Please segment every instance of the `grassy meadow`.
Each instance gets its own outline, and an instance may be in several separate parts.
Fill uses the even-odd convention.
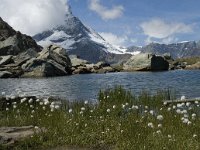
[[[199,102],[174,104],[167,105],[163,100],[175,98],[167,91],[161,91],[151,96],[148,92],[143,92],[138,96],[134,96],[129,92],[120,87],[114,89],[99,92],[98,103],[93,104],[88,101],[79,102],[55,101],[51,98],[47,99],[40,99],[34,100],[31,98],[19,98],[12,96],[6,96],[6,93],[2,93],[3,97],[0,100],[0,127],[7,126],[21,126],[32,125],[36,128],[45,128],[44,132],[37,134],[15,144],[16,145],[12,148],[17,150],[30,149],[46,149],[64,146],[70,146],[79,148],[98,149],[129,150],[133,149],[142,150],[158,150],[162,149],[171,150],[184,150],[189,149],[196,150],[200,149],[200,126],[199,111],[200,109]],[[8,149],[10,148],[1,144],[0,149]]]

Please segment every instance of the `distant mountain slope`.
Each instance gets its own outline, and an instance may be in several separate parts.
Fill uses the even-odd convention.
[[[191,41],[189,42],[185,42],[170,44],[167,45],[167,44],[152,43],[146,46],[142,47],[143,48],[133,46],[128,48],[128,51],[134,52],[135,51],[141,51],[142,53],[146,53],[146,52],[158,54],[158,55],[162,55],[166,53],[170,53],[173,58],[181,58],[185,57],[200,56],[200,42]]]
[[[129,55],[121,55],[125,53],[125,50],[113,46],[104,40],[100,35],[90,28],[85,26],[79,19],[72,14],[71,10],[70,9],[67,15],[66,14],[65,24],[61,25],[38,34],[33,37],[38,43],[40,45],[44,46],[48,45],[52,43],[56,44],[64,48],[68,51],[69,54],[74,54],[80,56],[81,58],[95,63],[102,60],[113,63],[125,60],[131,56]]]

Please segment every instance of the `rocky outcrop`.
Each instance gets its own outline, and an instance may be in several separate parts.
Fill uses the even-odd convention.
[[[13,55],[17,55],[22,52],[27,51],[25,50],[31,49],[37,52],[41,51],[41,47],[37,45],[37,43],[29,36],[22,34],[21,33],[16,31],[0,18],[0,56]]]
[[[14,62],[12,58],[14,56],[10,55],[6,55],[8,56],[0,56],[0,66],[9,64]]]
[[[0,145],[9,146],[11,146],[15,144],[15,143],[20,141],[24,139],[34,135],[34,134],[38,134],[45,131],[44,129],[41,129],[37,127],[36,128],[33,126],[23,126],[21,127],[1,127],[0,130]]]
[[[72,74],[79,74],[96,73],[101,73],[116,72],[117,70],[112,67],[107,63],[103,62],[99,62],[96,64],[92,64],[87,61],[80,58],[75,55],[71,55],[70,57],[72,64]]]
[[[71,74],[71,62],[69,58],[66,53],[65,49],[63,49],[59,47],[54,45],[50,45],[40,52],[38,57],[30,59],[26,63],[22,65],[22,69],[23,69],[25,73],[24,73],[23,77],[45,77],[62,76]]]
[[[198,62],[192,65],[187,65],[185,68],[185,69],[190,70],[196,70],[200,69],[200,62]]]
[[[123,69],[127,71],[155,71],[168,70],[169,68],[169,64],[162,56],[158,56],[151,54],[146,53],[142,53],[131,57],[123,66]]]

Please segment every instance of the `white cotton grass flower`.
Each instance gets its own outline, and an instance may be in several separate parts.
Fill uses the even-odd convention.
[[[140,108],[136,105],[133,105],[132,108],[134,110],[138,110]]]
[[[189,121],[188,120],[187,125],[191,125],[192,123],[193,122]]]
[[[155,132],[158,134],[161,134],[161,130],[159,130]]]
[[[189,102],[187,102],[186,105],[188,107],[192,104]]]
[[[186,100],[186,97],[185,96],[181,96],[181,100]]]
[[[158,128],[162,128],[162,124],[158,124]]]
[[[177,114],[181,114],[183,112],[179,109],[176,110]]]
[[[24,98],[19,101],[22,103],[24,103],[27,99],[28,98]]]
[[[4,92],[2,92],[1,95],[4,96],[7,94]]]
[[[84,101],[84,103],[86,106],[89,102],[88,101]]]
[[[17,97],[13,95],[9,98],[11,98],[11,100],[17,99],[15,98]]]
[[[153,128],[154,128],[154,126],[152,122],[150,122],[149,124],[148,122],[148,127]]]
[[[197,116],[194,112],[192,115],[192,117],[196,117]]]
[[[13,108],[16,109],[18,107],[15,105],[13,105]]]
[[[83,111],[80,111],[81,116],[83,113]]]
[[[188,113],[187,110],[182,110],[182,114],[187,114]]]
[[[85,111],[85,107],[83,107],[82,106],[81,111]]]
[[[41,108],[44,110],[46,110],[46,107],[44,106]]]
[[[170,106],[167,110],[167,111],[171,111],[171,107]]]
[[[152,115],[154,115],[154,111],[152,110],[151,109],[149,113]]]
[[[162,121],[164,119],[162,115],[158,115],[157,118],[157,120]]]
[[[117,108],[116,107],[116,105],[113,105],[113,109]]]
[[[122,108],[125,109],[126,105],[122,104]]]
[[[165,102],[162,104],[166,106],[167,104],[167,102]]]
[[[189,114],[185,114],[183,115],[185,118],[189,118]]]
[[[182,122],[185,124],[186,124],[190,121],[189,120],[188,118],[184,118]]]
[[[31,113],[34,114],[35,112],[36,111],[32,110]]]
[[[176,106],[174,105],[171,107],[174,109],[176,109]]]
[[[58,110],[60,107],[59,105],[55,105],[55,107],[54,108]]]
[[[71,109],[69,109],[68,112],[71,113],[74,111]]]
[[[109,109],[107,109],[107,112],[110,113],[112,111]]]
[[[40,99],[37,99],[36,102],[40,102]]]
[[[32,105],[30,105],[30,108],[34,108],[34,106]]]
[[[90,110],[90,113],[93,113],[94,111],[95,110]]]
[[[193,138],[196,138],[197,136],[197,134],[193,134]]]
[[[33,127],[36,129],[39,129],[39,127],[37,126]]]
[[[128,103],[124,104],[127,106],[130,104]]]
[[[199,104],[199,101],[195,101],[195,104]]]
[[[32,97],[30,100],[29,98],[29,102],[28,100],[29,104],[33,102],[33,101]]]
[[[170,135],[168,135],[168,138],[172,138],[172,136]]]
[[[44,99],[43,101],[44,105],[47,105],[45,106],[49,105],[50,103],[48,99]],[[52,105],[53,105],[55,104],[52,104],[53,102],[51,104]]]
[[[39,102],[39,104],[41,107],[44,103],[43,102]]]
[[[9,108],[6,108],[6,111],[9,111]]]

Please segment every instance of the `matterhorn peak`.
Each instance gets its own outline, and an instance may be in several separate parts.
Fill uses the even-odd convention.
[[[71,7],[68,3],[66,6],[67,6],[66,11],[66,15],[68,16],[72,16],[73,15]]]

